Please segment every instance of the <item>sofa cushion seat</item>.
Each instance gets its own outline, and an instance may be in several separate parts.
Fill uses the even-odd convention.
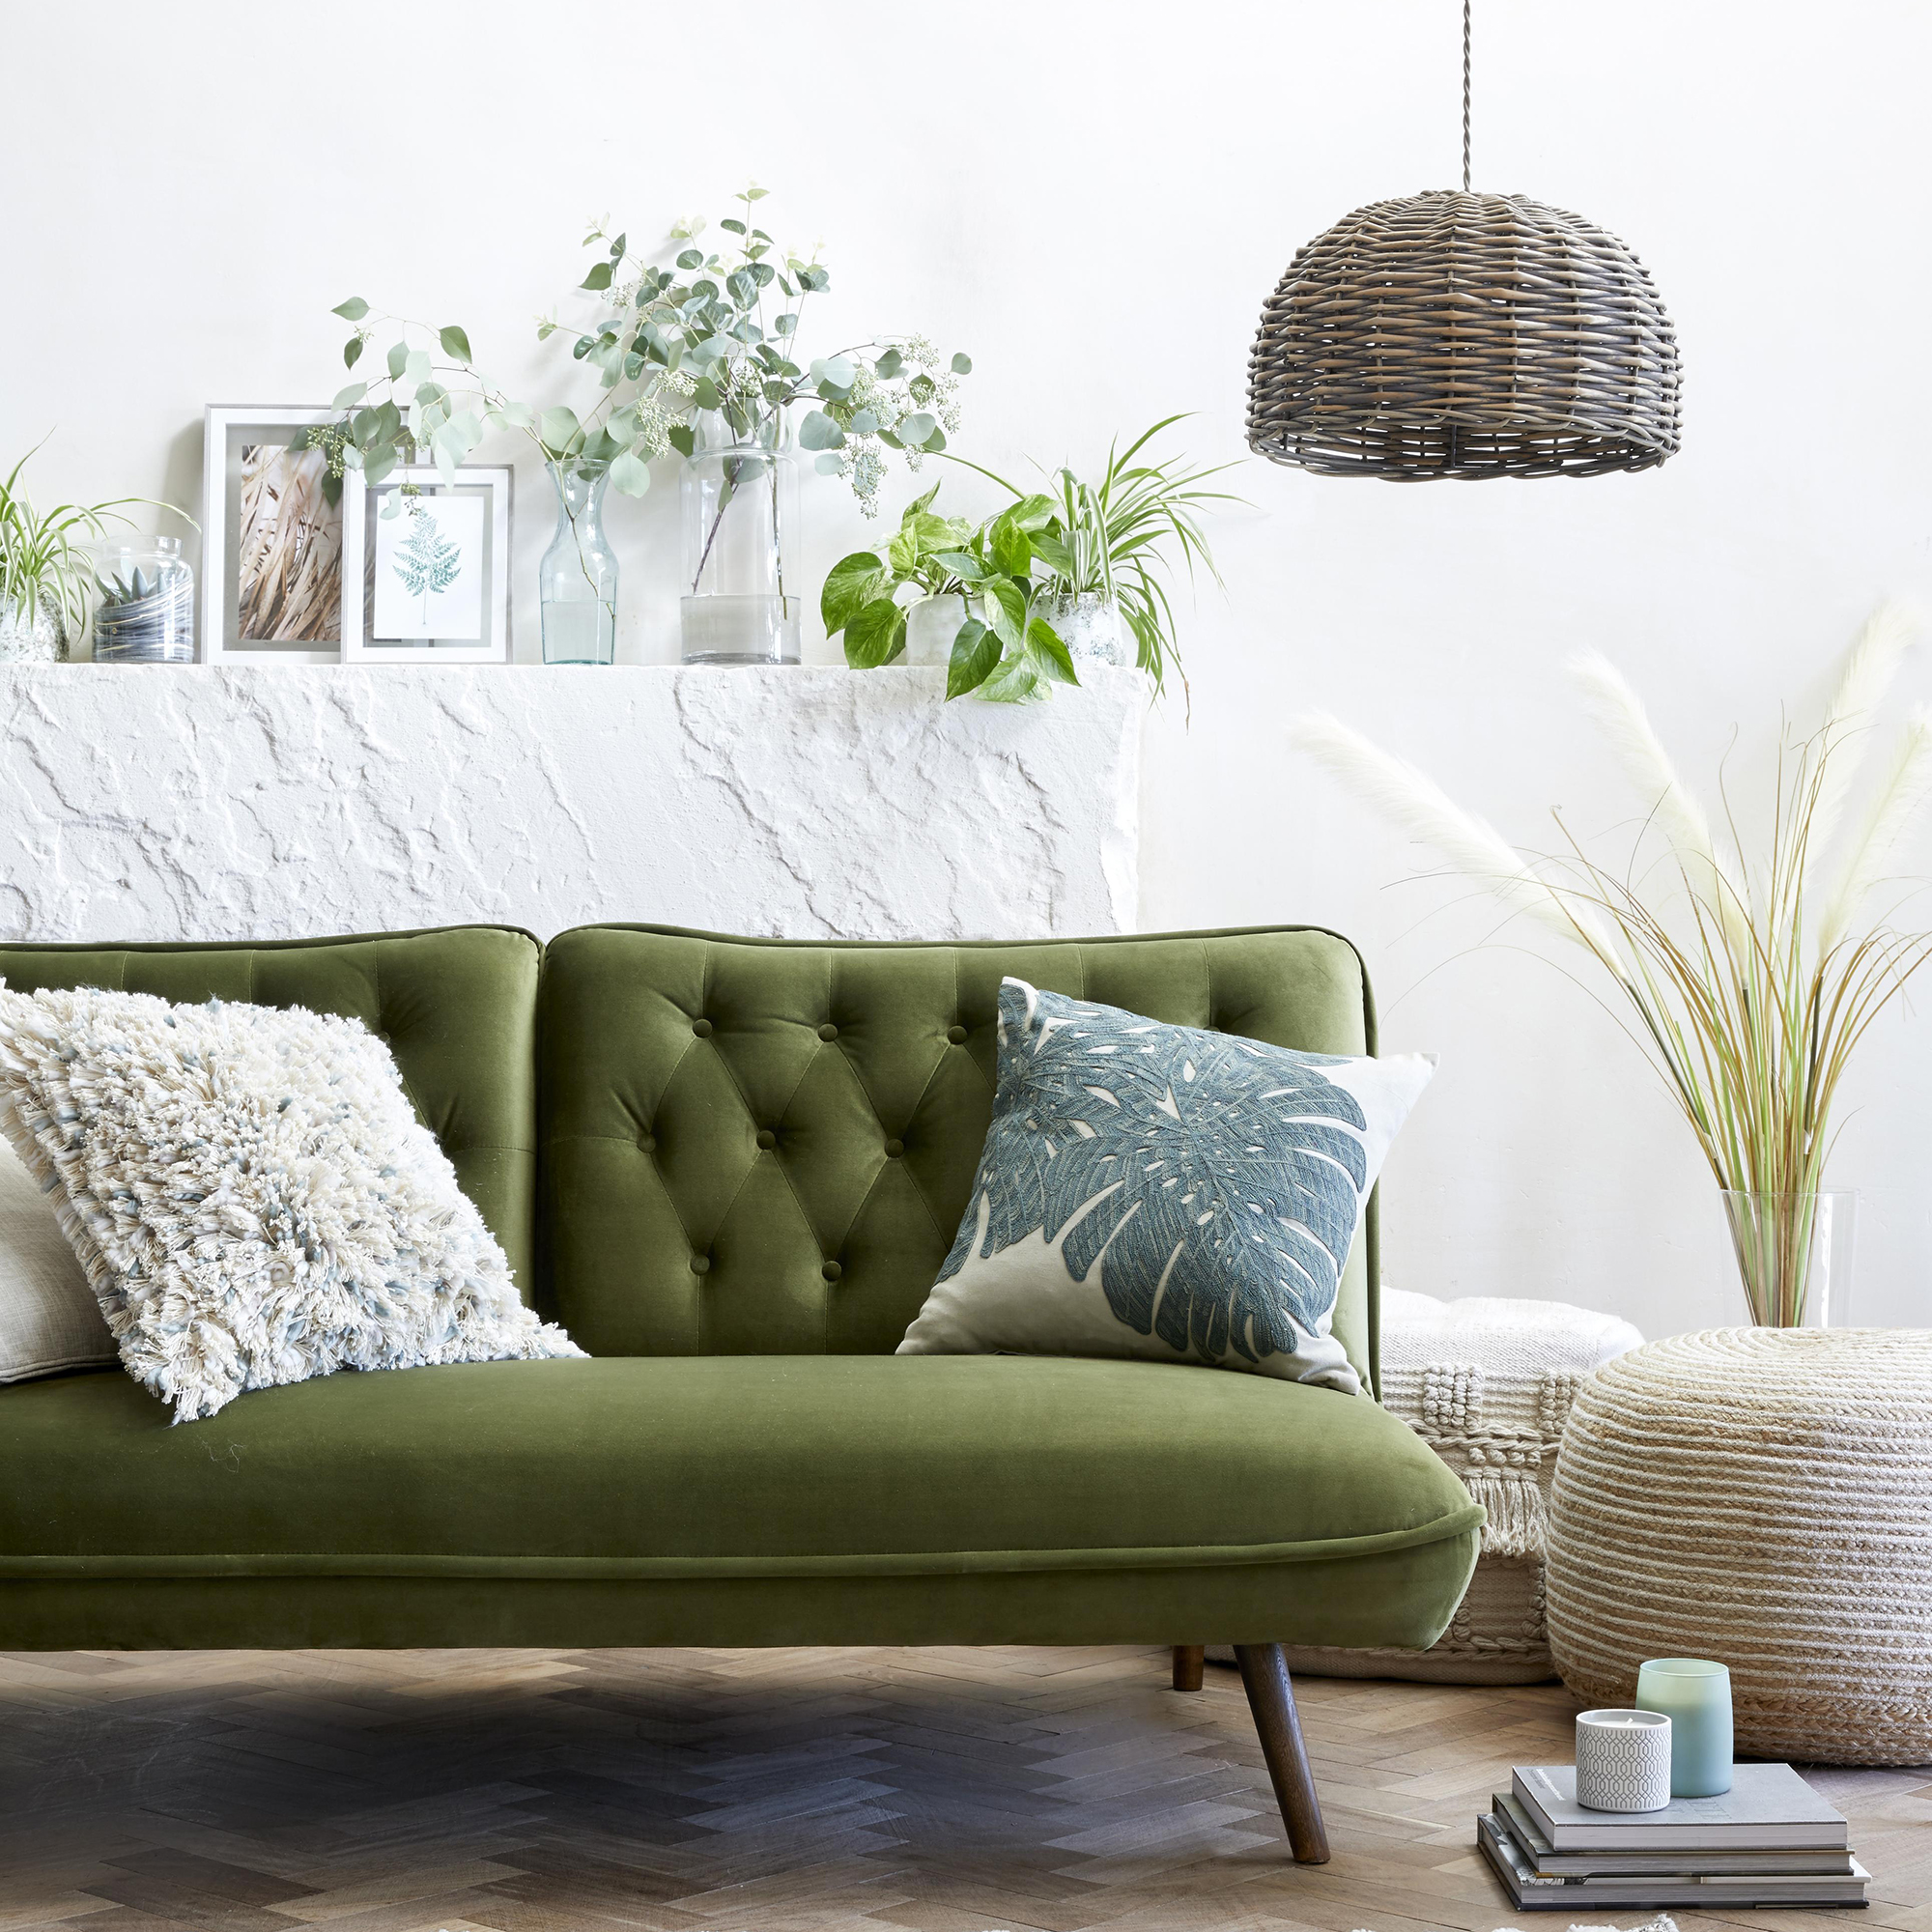
[[[1049,1622],[1062,1641],[1297,1638],[1418,1645],[1433,1641],[1465,1583],[1482,1517],[1449,1470],[1402,1424],[1368,1400],[1275,1379],[1158,1364],[1000,1356],[915,1357],[782,1355],[505,1362],[356,1375],[244,1394],[210,1422],[170,1428],[166,1408],[120,1374],[89,1374],[0,1390],[0,1588],[43,1591],[44,1614],[76,1616],[81,1642],[92,1595],[181,1583],[180,1613],[214,1620],[199,1642],[389,1641],[412,1625],[396,1608],[425,1586],[462,1584],[478,1609],[434,1642],[554,1641],[529,1585],[602,1593],[607,1641],[728,1642],[777,1622],[821,1641],[1018,1641]],[[287,1612],[237,1640],[219,1605],[270,1585]],[[316,1580],[352,1584],[332,1616]],[[1033,1583],[1051,1585],[1037,1620],[1028,1609]]]

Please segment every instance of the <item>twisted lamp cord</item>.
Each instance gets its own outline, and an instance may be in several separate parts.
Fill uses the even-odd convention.
[[[1470,192],[1471,177],[1471,126],[1470,111],[1471,78],[1470,47],[1471,40],[1471,0],[1463,0],[1463,192]]]

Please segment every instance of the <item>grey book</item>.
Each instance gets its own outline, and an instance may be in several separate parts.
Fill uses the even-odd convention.
[[[1854,1861],[1850,1874],[1701,1876],[1667,1873],[1645,1877],[1548,1877],[1537,1875],[1518,1845],[1491,1814],[1478,1817],[1478,1848],[1498,1876],[1517,1910],[1573,1911],[1591,1907],[1610,1911],[1691,1906],[1714,1912],[1729,1909],[1784,1906],[1811,1909],[1864,1906],[1868,1873]]]
[[[1492,1795],[1494,1817],[1539,1877],[1564,1878],[1596,1876],[1826,1874],[1847,1877],[1854,1871],[1850,1852],[1823,1850],[1705,1852],[1684,1849],[1660,1851],[1600,1850],[1557,1853],[1514,1794],[1496,1793]]]
[[[1717,1797],[1674,1799],[1662,1809],[1634,1814],[1585,1808],[1577,1803],[1575,1766],[1515,1767],[1513,1792],[1554,1851],[1605,1850],[1634,1851],[1847,1850],[1848,1833],[1845,1819],[1786,1764],[1737,1764],[1732,1790]]]

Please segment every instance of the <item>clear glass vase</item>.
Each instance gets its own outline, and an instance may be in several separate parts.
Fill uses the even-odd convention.
[[[602,503],[609,477],[608,462],[572,460],[549,465],[560,506],[555,534],[542,560],[539,579],[544,663],[611,665],[614,660],[618,569],[602,524]]]
[[[1802,1193],[1756,1193],[1724,1189],[1721,1197],[1752,1324],[1771,1327],[1842,1327],[1848,1325],[1855,1248],[1858,1193],[1853,1189]]]
[[[712,665],[797,665],[801,660],[800,630],[802,604],[790,550],[797,514],[797,467],[781,430],[769,443],[732,440],[719,417],[700,422],[698,445],[685,464],[680,481],[684,592],[680,603],[683,662]]]
[[[194,659],[193,571],[182,555],[180,540],[167,536],[128,536],[101,540],[93,546],[97,598],[93,617],[93,658],[96,663],[191,663]]]

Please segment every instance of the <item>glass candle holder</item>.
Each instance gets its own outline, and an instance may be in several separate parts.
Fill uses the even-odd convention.
[[[1575,1733],[1577,1803],[1587,1808],[1616,1812],[1644,1812],[1664,1808],[1672,1794],[1672,1721],[1668,1717],[1645,1710],[1598,1709],[1577,1715]]]
[[[1730,1677],[1726,1666],[1707,1660],[1661,1659],[1644,1662],[1640,1668],[1634,1703],[1639,1710],[1660,1713],[1671,1719],[1671,1797],[1707,1797],[1728,1792],[1732,1788],[1733,1728]]]

